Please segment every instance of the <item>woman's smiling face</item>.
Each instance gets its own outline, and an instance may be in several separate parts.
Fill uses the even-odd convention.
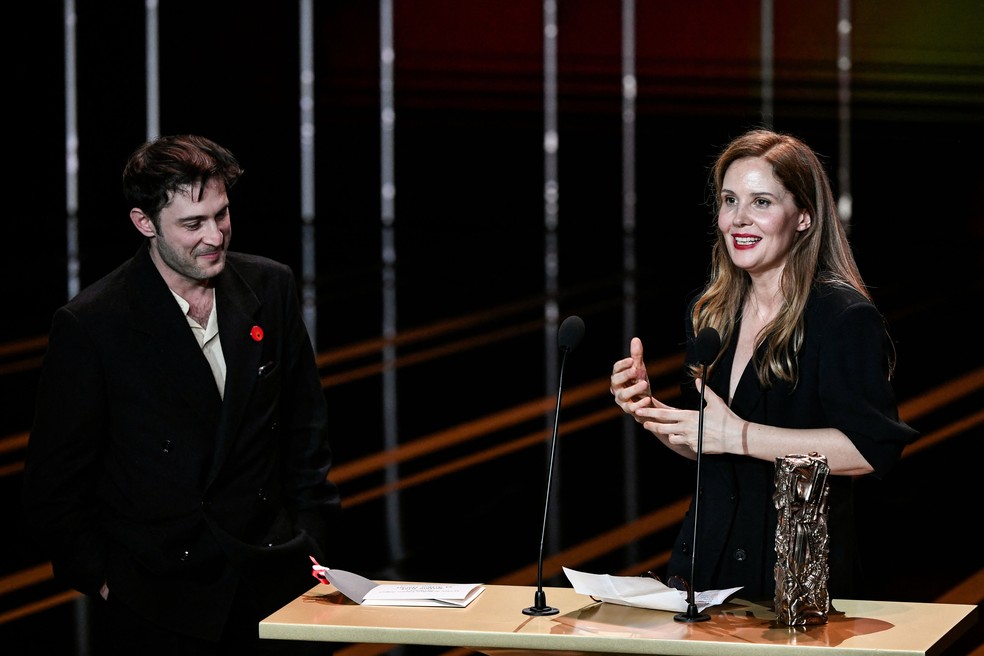
[[[725,172],[719,201],[718,228],[725,238],[729,254],[735,265],[754,276],[771,272],[780,274],[799,232],[810,227],[811,218],[806,212],[798,208],[793,197],[774,176],[771,164],[760,157],[746,157],[734,161]]]

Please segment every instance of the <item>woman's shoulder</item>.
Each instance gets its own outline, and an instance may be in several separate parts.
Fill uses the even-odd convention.
[[[806,319],[808,324],[816,328],[825,327],[831,328],[838,327],[851,330],[862,330],[863,326],[873,329],[883,330],[884,318],[873,302],[860,291],[850,285],[834,282],[823,282],[816,284],[811,291],[806,310]]]
[[[808,305],[817,310],[832,312],[842,311],[852,307],[859,306],[875,308],[874,303],[860,291],[849,284],[832,281],[830,282],[817,282],[811,290]]]

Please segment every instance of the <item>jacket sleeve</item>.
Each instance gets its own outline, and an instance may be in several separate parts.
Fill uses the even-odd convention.
[[[873,475],[881,479],[900,459],[903,448],[918,437],[918,433],[900,419],[894,389],[890,381],[888,367],[890,346],[883,319],[874,306],[868,303],[854,303],[842,309],[825,328],[819,355],[819,382],[822,405],[831,425],[845,433],[874,469]]]
[[[322,549],[322,559],[328,542],[328,526],[340,513],[340,500],[338,490],[328,477],[332,462],[332,454],[327,432],[327,405],[317,368],[312,344],[302,319],[294,277],[289,275],[286,305],[288,333],[286,348],[288,352],[289,373],[282,399],[283,405],[281,413],[282,428],[285,439],[285,499],[292,512],[296,529],[306,532]]]
[[[106,577],[106,544],[96,503],[109,420],[106,410],[107,400],[95,347],[88,339],[76,316],[63,307],[54,314],[38,392],[36,414],[28,445],[23,488],[26,521],[33,535],[51,560],[56,574],[74,588],[88,595],[98,590]]]

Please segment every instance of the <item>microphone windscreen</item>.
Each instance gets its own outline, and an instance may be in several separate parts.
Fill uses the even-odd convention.
[[[709,326],[700,330],[696,336],[695,343],[695,351],[698,364],[708,364],[714,360],[720,350],[721,344],[720,336],[717,330]]]
[[[579,344],[584,336],[585,328],[583,320],[579,316],[573,315],[566,318],[561,324],[558,330],[558,344],[560,349],[570,352],[574,350]]]

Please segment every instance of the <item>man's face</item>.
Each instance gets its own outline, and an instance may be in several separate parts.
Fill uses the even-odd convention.
[[[187,187],[174,194],[170,203],[161,210],[159,224],[152,245],[159,261],[158,266],[162,264],[184,279],[201,282],[213,278],[223,270],[231,235],[231,220],[228,199],[224,183],[211,177],[199,197],[200,187]]]

